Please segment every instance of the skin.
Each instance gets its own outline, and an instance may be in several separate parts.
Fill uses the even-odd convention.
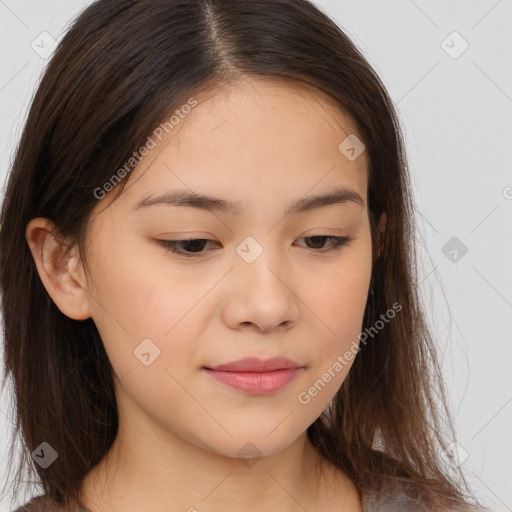
[[[353,130],[349,119],[326,98],[298,86],[267,79],[245,79],[214,93],[196,98],[199,102],[132,172],[124,193],[107,208],[110,196],[99,200],[90,221],[87,237],[87,270],[79,259],[77,247],[66,253],[49,233],[54,226],[48,219],[36,218],[27,225],[26,236],[43,283],[61,312],[77,320],[93,318],[113,366],[120,425],[118,435],[107,457],[87,475],[83,487],[84,504],[93,512],[150,510],[157,511],[236,511],[277,510],[283,511],[340,509],[356,512],[362,509],[355,487],[346,475],[330,466],[311,445],[305,430],[322,414],[346,377],[352,362],[344,366],[307,405],[299,402],[297,396],[311,387],[355,341],[360,332],[371,277],[372,247],[367,206],[368,162],[366,152],[350,162],[337,147]],[[271,395],[249,395],[211,379],[202,369],[248,356],[269,357],[283,355],[305,366],[294,380]],[[243,214],[211,212],[187,206],[154,206],[133,210],[140,199],[172,189],[191,190],[244,204]],[[349,201],[298,214],[282,215],[289,203],[307,195],[327,193],[340,186],[352,189],[364,199],[364,206]],[[201,247],[180,246],[184,250],[203,252],[190,259],[168,251],[155,240],[182,240],[188,237],[215,240]],[[144,339],[151,339],[161,353],[149,366],[144,365],[133,353]],[[264,250],[254,262],[248,263],[234,250],[250,235]],[[348,245],[329,252],[330,238],[314,242],[304,237],[321,236],[352,236]],[[257,450],[252,465],[241,459],[237,452],[248,442]]]

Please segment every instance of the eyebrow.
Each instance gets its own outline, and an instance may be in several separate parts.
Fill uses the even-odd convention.
[[[136,204],[132,211],[156,205],[175,206],[188,206],[198,208],[206,211],[228,213],[236,215],[243,213],[246,209],[242,203],[238,202],[234,202],[191,191],[181,190],[175,190],[166,192],[156,197],[150,196],[143,199]],[[328,206],[338,204],[344,204],[352,202],[364,208],[364,200],[356,191],[346,188],[339,188],[325,194],[308,196],[291,203],[286,209],[284,215],[296,214],[317,209]]]

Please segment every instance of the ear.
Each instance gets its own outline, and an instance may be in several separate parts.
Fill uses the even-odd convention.
[[[55,225],[50,220],[43,218],[34,218],[27,225],[25,235],[37,268],[40,278],[48,293],[62,313],[75,320],[84,320],[91,317],[84,271],[78,253],[78,247],[70,248],[65,239],[58,235]]]
[[[379,258],[382,252],[383,240],[385,235],[387,222],[387,217],[386,212],[383,212],[380,217],[378,225],[379,234],[378,243],[376,249],[376,254],[375,259]]]

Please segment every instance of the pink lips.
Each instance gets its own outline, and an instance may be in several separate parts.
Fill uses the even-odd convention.
[[[298,373],[303,367],[299,364],[287,358],[281,357],[277,357],[266,360],[262,360],[254,357],[246,358],[230,363],[213,367],[204,367],[203,370],[213,378],[230,386],[250,394],[266,395],[274,392],[281,388],[295,378]]]

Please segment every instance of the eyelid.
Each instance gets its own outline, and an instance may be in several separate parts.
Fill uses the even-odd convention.
[[[186,258],[193,258],[197,259],[201,258],[210,251],[191,252],[181,251],[178,246],[182,243],[197,241],[203,241],[207,243],[211,242],[216,243],[221,243],[211,239],[187,237],[189,238],[185,238],[172,240],[157,240],[167,251]],[[353,237],[347,236],[339,236],[319,234],[315,234],[301,237],[297,240],[315,238],[323,238],[327,240],[331,240],[331,245],[326,248],[315,249],[304,247],[313,253],[321,254],[337,252],[350,243],[353,239]]]

